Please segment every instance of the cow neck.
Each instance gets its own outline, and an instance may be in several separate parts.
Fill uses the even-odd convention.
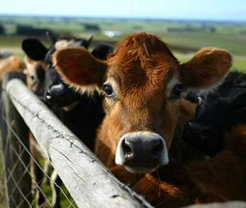
[[[237,150],[236,154],[240,155],[241,158],[243,156],[246,160],[246,151],[245,153],[246,145],[246,124],[241,124],[234,127],[229,131],[224,134],[223,143],[224,141],[224,148],[232,151],[236,149]]]
[[[209,157],[195,148],[192,147],[188,144],[181,138],[173,138],[173,140],[171,146],[169,150],[169,154],[176,163],[183,166],[194,160],[204,160],[209,159]]]

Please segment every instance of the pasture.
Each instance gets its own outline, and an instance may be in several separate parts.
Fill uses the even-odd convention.
[[[124,37],[130,34],[143,31],[157,35],[162,38],[165,42],[173,48],[174,52],[181,61],[187,60],[197,50],[202,47],[219,47],[229,50],[234,56],[234,62],[233,69],[246,70],[246,23],[221,22],[187,21],[160,20],[116,19],[79,18],[79,17],[70,18],[60,17],[27,17],[23,16],[19,17],[15,16],[0,16],[0,23],[5,29],[6,35],[0,35],[0,47],[9,49],[16,53],[21,54],[20,46],[23,39],[29,35],[17,34],[21,31],[20,27],[31,27],[37,29],[48,29],[61,36],[62,37],[72,35],[79,37],[83,37],[87,38],[93,35],[95,40],[100,41],[109,41],[116,42],[120,40]],[[45,33],[40,38],[45,40]]]

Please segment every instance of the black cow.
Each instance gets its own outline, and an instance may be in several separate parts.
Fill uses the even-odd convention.
[[[52,39],[52,44],[50,48],[46,48],[38,39],[25,39],[22,44],[22,47],[28,58],[35,61],[35,63],[39,63],[35,68],[37,73],[31,81],[33,81],[32,86],[36,83],[40,84],[35,88],[35,92],[51,109],[64,124],[93,151],[96,131],[104,116],[104,112],[102,108],[102,97],[95,91],[93,99],[87,95],[82,95],[71,88],[69,88],[67,84],[63,82],[60,76],[53,65],[52,58],[54,52],[58,49],[69,47],[81,47],[88,48],[92,39],[91,37],[89,40],[71,38],[57,39],[53,37]],[[92,50],[92,55],[98,59],[105,60],[109,53],[113,52],[113,48],[106,44],[100,44]],[[54,186],[53,191],[57,197],[52,204],[56,207],[59,207],[59,190]],[[56,181],[59,185],[61,182],[59,178]],[[42,69],[44,73],[41,73]]]
[[[234,71],[236,72],[230,72],[223,84],[216,89],[212,92],[207,95],[205,101],[199,105],[197,109],[196,118],[188,123],[184,130],[183,139],[188,142],[192,146],[197,148],[210,156],[212,156],[216,154],[223,149],[224,145],[223,140],[225,133],[229,132],[234,127],[241,124],[246,124],[246,74],[240,72]]]
[[[22,48],[30,59],[37,61],[44,61],[46,65],[45,76],[42,76],[40,81],[44,86],[39,86],[39,97],[41,95],[43,100],[68,127],[76,135],[93,151],[94,143],[95,129],[100,123],[104,115],[102,108],[102,99],[95,91],[93,99],[86,95],[81,96],[80,94],[63,82],[60,76],[54,67],[52,61],[52,54],[58,49],[66,47],[83,47],[87,48],[89,46],[91,39],[87,40],[81,39],[71,39],[53,40],[53,45],[48,49],[39,41],[36,39],[27,39],[23,41]],[[102,60],[106,59],[107,55],[113,51],[111,46],[104,44],[100,44],[91,52],[95,57]],[[75,121],[81,121],[82,118],[85,122],[83,127]]]

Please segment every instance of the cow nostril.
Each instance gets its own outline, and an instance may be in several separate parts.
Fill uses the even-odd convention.
[[[157,156],[158,158],[159,154],[161,154],[162,153],[164,146],[163,142],[161,140],[157,140],[156,142],[155,140],[155,143],[152,148],[151,152],[153,156]]]
[[[194,125],[192,124],[194,123],[190,121],[186,124],[189,129],[191,129]]]
[[[129,158],[129,157],[133,156],[133,152],[129,144],[125,142],[127,141],[123,140],[122,142],[122,146],[123,152],[125,156],[125,158]]]
[[[49,89],[48,89],[46,93],[46,99],[49,100],[51,99],[51,93]]]

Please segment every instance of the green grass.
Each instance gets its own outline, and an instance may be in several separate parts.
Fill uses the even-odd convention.
[[[246,57],[234,57],[233,68],[234,69],[241,70],[239,71],[244,71],[246,74]]]
[[[168,33],[161,35],[161,36],[165,42],[166,42],[170,45],[187,48],[187,50],[192,49],[198,49],[202,47],[218,47],[226,49],[230,51],[230,52],[238,55],[239,54],[246,55],[246,34],[245,36],[241,35],[221,34],[205,33],[198,33],[194,32],[196,33]]]

